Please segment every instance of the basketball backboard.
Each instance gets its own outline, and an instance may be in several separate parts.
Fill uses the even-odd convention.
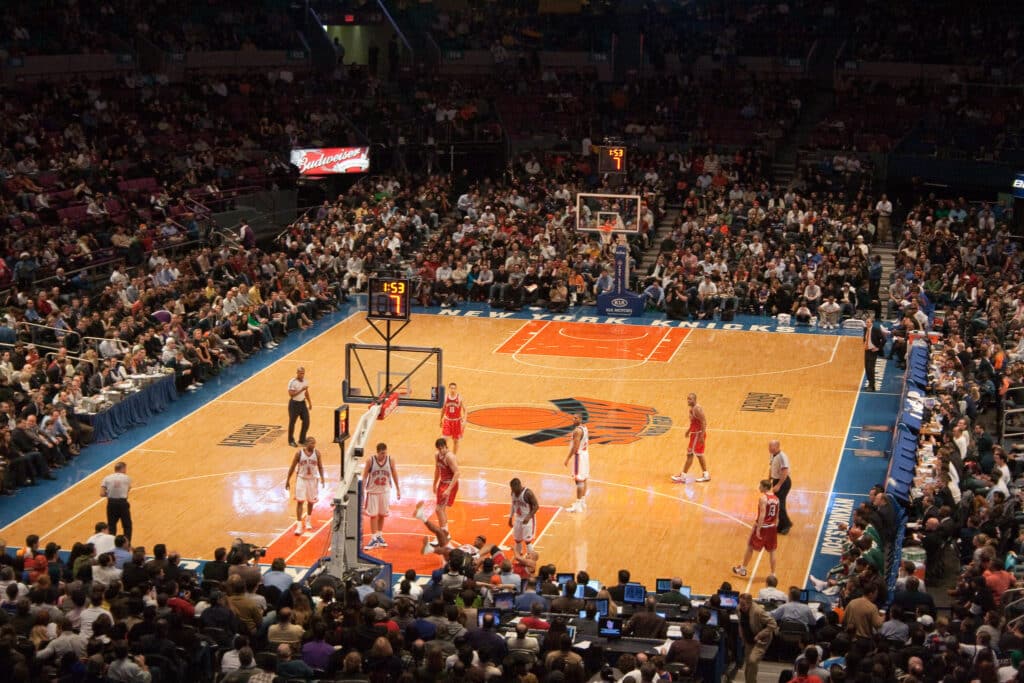
[[[609,232],[630,234],[639,232],[642,201],[640,195],[624,195],[593,193],[578,193],[576,200],[577,231],[586,232]]]

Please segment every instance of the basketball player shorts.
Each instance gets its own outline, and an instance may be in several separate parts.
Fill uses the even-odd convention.
[[[364,503],[364,509],[367,515],[372,517],[389,515],[389,502],[390,496],[388,492],[366,493]]]
[[[454,504],[459,487],[458,482],[453,483],[441,481],[438,485],[436,501],[437,506],[451,506]]]
[[[529,543],[533,541],[536,526],[536,522],[535,518],[531,519],[528,523],[525,524],[515,517],[513,520],[513,537],[516,542],[524,542]]]
[[[769,552],[774,552],[777,548],[777,527],[773,526],[766,528],[761,528],[759,539],[752,530],[749,542],[752,549],[756,551],[765,550]]]
[[[309,478],[297,477],[294,488],[295,499],[297,502],[316,503],[318,500],[318,487],[316,478]]]
[[[702,435],[691,433],[688,448],[688,453],[692,453],[698,455],[704,455],[705,451],[705,440]]]
[[[442,425],[442,436],[448,437],[457,440],[462,438],[464,431],[461,419],[456,420],[444,419]]]
[[[589,453],[583,452],[577,454],[574,465],[573,478],[578,482],[583,482],[588,480],[590,471]]]

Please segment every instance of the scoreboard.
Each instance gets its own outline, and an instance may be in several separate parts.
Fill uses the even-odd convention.
[[[369,279],[368,288],[368,305],[367,318],[373,320],[387,320],[408,321],[410,317],[411,289],[409,281],[403,278],[377,276]]]
[[[627,172],[627,148],[623,146],[601,146],[597,148],[598,150],[598,172],[603,174],[606,173],[619,173],[623,174]]]

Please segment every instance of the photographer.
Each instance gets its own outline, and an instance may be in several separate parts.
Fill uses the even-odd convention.
[[[689,318],[689,305],[685,283],[679,281],[670,283],[666,289],[665,298],[665,305],[666,317],[671,320],[685,320]]]

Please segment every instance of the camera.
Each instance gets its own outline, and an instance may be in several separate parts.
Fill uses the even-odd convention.
[[[228,556],[228,560],[229,564],[240,564],[257,562],[262,558],[266,556],[267,550],[265,547],[258,547],[236,538],[232,544],[231,550]]]

